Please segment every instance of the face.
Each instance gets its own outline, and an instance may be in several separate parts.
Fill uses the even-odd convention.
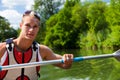
[[[33,16],[24,16],[23,19],[22,23],[20,24],[21,32],[22,37],[23,37],[30,40],[34,40],[39,30],[39,25],[40,21],[38,19]]]

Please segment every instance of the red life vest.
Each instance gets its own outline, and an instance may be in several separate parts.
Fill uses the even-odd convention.
[[[27,50],[25,52],[21,52],[17,51],[15,47],[14,48],[13,39],[8,39],[6,42],[6,50],[2,58],[1,57],[1,61],[0,65],[4,66],[5,65],[21,64],[24,63],[37,62],[42,60],[42,59],[39,52],[39,44],[37,42],[33,42],[32,46]],[[21,68],[17,69],[6,70],[0,71],[0,80],[37,80],[38,78],[39,76],[40,78],[39,69],[40,71],[40,66],[36,66],[38,67]]]

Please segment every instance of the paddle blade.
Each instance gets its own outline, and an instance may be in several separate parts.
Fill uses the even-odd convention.
[[[120,49],[118,50],[117,51],[113,53],[115,58],[119,61],[120,61]]]

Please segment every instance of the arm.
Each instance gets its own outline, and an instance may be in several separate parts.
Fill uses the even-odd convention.
[[[0,61],[1,63],[1,59],[6,49],[6,43],[0,43]]]
[[[71,67],[73,60],[73,54],[64,54],[63,56],[58,54],[55,54],[49,47],[42,45],[40,45],[40,49],[41,57],[46,60],[52,60],[59,59],[63,59],[64,61],[64,63],[54,64],[54,65],[64,69],[67,69]]]

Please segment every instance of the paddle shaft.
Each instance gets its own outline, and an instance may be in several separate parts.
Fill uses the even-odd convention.
[[[64,63],[64,60],[63,59],[59,59],[57,60],[52,60],[46,61],[36,62],[28,63],[20,64],[8,65],[4,66],[0,66],[0,71],[3,70],[15,69],[22,68],[30,67],[39,66],[51,64]],[[79,57],[75,57],[73,60],[73,62],[76,62],[85,60],[94,59],[105,58],[114,57],[114,54],[106,54],[102,55],[90,56]]]
[[[114,54],[106,54],[102,55],[90,56],[78,57],[77,57],[72,60],[75,62],[85,60],[94,59],[105,58],[114,57]]]

